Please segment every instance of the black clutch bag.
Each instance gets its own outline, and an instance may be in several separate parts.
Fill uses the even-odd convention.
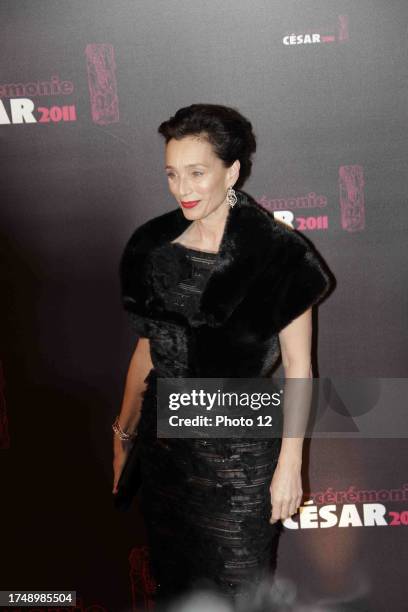
[[[142,480],[141,473],[141,469],[139,453],[139,443],[137,437],[129,452],[118,482],[117,493],[114,494],[114,506],[117,510],[124,511],[129,510],[133,500],[137,493],[141,485]]]

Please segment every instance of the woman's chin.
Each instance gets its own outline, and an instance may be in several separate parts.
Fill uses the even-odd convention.
[[[191,209],[186,209],[188,208],[181,207],[181,208],[186,219],[191,220],[195,220],[199,219],[203,217],[202,211],[200,211],[195,208]]]

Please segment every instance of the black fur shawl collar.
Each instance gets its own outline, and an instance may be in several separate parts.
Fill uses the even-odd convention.
[[[165,288],[175,281],[181,251],[170,244],[192,223],[184,217],[182,210],[178,208],[154,218],[137,228],[128,241],[120,263],[120,274],[123,304],[126,310],[140,316],[156,320],[171,321],[195,327],[205,325],[216,328],[225,325],[232,319],[237,329],[243,327],[267,336],[277,332],[326,294],[329,288],[329,272],[303,236],[277,220],[251,197],[236,189],[238,200],[234,208],[230,208],[219,250],[208,281],[202,294],[199,311],[193,319],[187,321],[178,313],[173,313],[166,307]]]

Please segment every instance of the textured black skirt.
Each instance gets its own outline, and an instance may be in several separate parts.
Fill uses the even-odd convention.
[[[156,412],[157,380],[156,371],[152,370],[148,376],[139,425],[139,453],[142,479],[141,504],[149,539],[152,572],[158,584],[157,598],[159,602],[199,587],[211,587],[232,598],[251,587],[265,577],[271,578],[275,569],[278,538],[282,523],[270,524],[271,508],[269,488],[280,450],[281,439],[169,439],[157,438]]]

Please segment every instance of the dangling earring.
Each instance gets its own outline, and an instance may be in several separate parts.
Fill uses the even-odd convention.
[[[237,198],[235,190],[231,187],[229,187],[227,191],[227,203],[231,206],[229,207],[233,208],[237,201]]]

